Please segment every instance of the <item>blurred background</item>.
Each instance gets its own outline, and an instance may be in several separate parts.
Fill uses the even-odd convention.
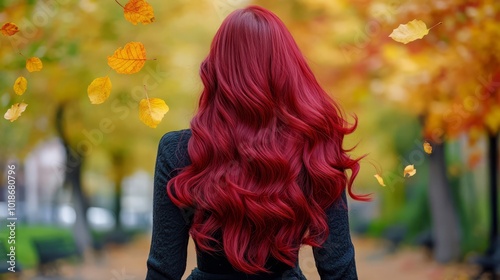
[[[372,193],[372,202],[349,202],[351,225],[360,279],[491,279],[500,273],[500,245],[498,234],[498,137],[500,124],[500,3],[495,0],[274,0],[148,0],[155,12],[155,23],[134,25],[124,19],[123,10],[115,1],[79,0],[0,0],[0,23],[15,22],[21,31],[12,37],[0,36],[0,111],[5,112],[15,103],[23,101],[29,106],[16,122],[0,120],[0,220],[0,266],[5,273],[8,247],[8,165],[16,165],[16,272],[2,275],[22,279],[86,279],[121,280],[144,279],[150,241],[152,213],[152,181],[158,141],[168,131],[187,128],[194,113],[202,86],[198,75],[199,65],[208,52],[211,40],[225,16],[235,9],[254,4],[269,8],[283,20],[292,33],[321,84],[343,107],[351,122],[355,113],[360,122],[357,131],[345,140],[346,147],[356,146],[352,156],[366,155],[354,189],[359,193]],[[139,73],[121,76],[108,67],[107,58],[118,48],[131,41],[142,42],[150,59]],[[170,109],[157,129],[149,128],[138,119],[138,104],[145,96],[144,84],[148,86],[148,96],[165,99]],[[405,45],[388,38],[392,30],[414,19],[423,20],[429,27],[441,22],[424,38]],[[104,104],[91,105],[86,88],[94,78],[109,75],[113,83],[112,95]],[[307,279],[318,279],[310,248],[303,247],[300,264]],[[11,86],[20,74],[28,78],[28,89],[23,96],[15,95]],[[25,59],[32,56],[41,57],[43,71],[30,73],[25,70]],[[191,243],[186,276],[197,263]],[[403,168],[412,163],[418,172],[408,179],[403,176]],[[424,140],[433,145],[432,155],[423,151]],[[379,185],[374,174],[383,177],[386,186]]]

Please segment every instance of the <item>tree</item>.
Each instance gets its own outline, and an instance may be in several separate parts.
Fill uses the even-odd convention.
[[[97,152],[108,151],[115,164],[107,174],[115,179],[116,201],[120,201],[121,179],[139,167],[152,172],[159,138],[168,130],[184,128],[188,125],[199,89],[198,72],[199,64],[208,51],[209,43],[221,20],[211,3],[186,3],[182,1],[150,1],[159,15],[154,23],[146,26],[131,24],[124,19],[124,9],[112,1],[104,3],[56,1],[8,1],[0,3],[2,10],[8,21],[18,24],[20,31],[12,37],[1,37],[0,59],[5,70],[0,78],[0,87],[4,90],[0,107],[4,113],[13,104],[24,100],[29,106],[15,122],[1,121],[0,160],[2,164],[10,157],[22,158],[39,141],[58,135],[65,148],[67,159],[66,166],[60,166],[66,171],[65,186],[72,192],[73,204],[77,213],[75,231],[79,246],[83,250],[88,247],[91,241],[86,215],[86,208],[93,203],[89,198],[89,191],[82,179],[83,174],[93,167],[86,164]],[[148,57],[157,61],[146,61],[142,71],[134,75],[120,76],[109,71],[106,59],[119,47],[130,41],[140,41],[147,47]],[[150,129],[138,120],[138,106],[141,99],[145,98],[145,84],[151,97],[165,98],[172,110],[156,130]],[[99,106],[91,105],[87,93],[87,88],[93,78],[108,74],[113,80],[113,87],[109,100]],[[20,73],[28,79],[28,89],[23,96],[15,96],[12,91],[12,85]],[[29,73],[24,69],[26,57],[39,56],[44,64],[40,72]]]
[[[500,49],[494,42],[500,31],[496,22],[499,17],[500,6],[486,1],[477,1],[473,3],[462,1],[437,2],[423,1],[416,3],[403,3],[393,6],[383,1],[372,1],[373,6],[378,5],[386,8],[393,15],[392,22],[405,23],[417,17],[432,25],[443,21],[443,25],[431,30],[429,35],[423,39],[404,46],[383,38],[377,38],[368,43],[376,58],[381,59],[385,65],[389,65],[381,79],[383,86],[378,89],[381,94],[396,104],[414,112],[424,123],[423,137],[433,142],[434,151],[430,158],[431,164],[431,179],[429,184],[435,243],[435,258],[440,261],[449,261],[460,257],[460,245],[459,223],[448,179],[446,178],[447,170],[444,160],[444,146],[447,140],[477,129],[493,131],[493,135],[498,134],[498,87],[495,83]],[[486,80],[486,88],[479,83]]]

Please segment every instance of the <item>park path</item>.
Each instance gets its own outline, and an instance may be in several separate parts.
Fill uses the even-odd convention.
[[[467,275],[472,275],[476,272],[473,267],[462,265],[440,265],[430,260],[423,251],[413,248],[403,248],[392,254],[387,254],[385,248],[380,241],[361,238],[353,238],[356,250],[356,259],[359,279],[364,280],[402,280],[468,280]],[[150,238],[142,236],[127,246],[109,246],[101,257],[88,257],[86,262],[78,266],[70,265],[64,265],[61,270],[62,278],[52,278],[36,276],[34,271],[26,271],[20,279],[40,280],[59,279],[88,280],[141,280],[145,278],[146,270],[146,261],[149,250]],[[300,265],[308,280],[320,280],[314,266],[314,261],[310,247],[304,247],[300,254]],[[196,258],[192,241],[189,246],[188,260],[185,278],[196,264]]]

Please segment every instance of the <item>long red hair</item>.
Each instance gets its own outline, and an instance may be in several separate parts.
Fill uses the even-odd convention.
[[[265,268],[266,259],[271,256],[290,266],[295,265],[300,244],[319,246],[327,239],[329,231],[325,210],[335,202],[346,188],[352,198],[364,200],[363,196],[355,196],[350,189],[359,169],[358,159],[349,158],[342,146],[344,136],[355,131],[357,120],[350,126],[344,118],[340,109],[318,83],[290,33],[278,17],[264,8],[252,6],[233,12],[225,19],[213,40],[209,54],[201,65],[200,74],[204,87],[200,98],[198,111],[191,122],[192,136],[187,147],[191,163],[169,182],[167,189],[169,197],[178,207],[193,207],[195,211],[190,232],[199,249],[207,252],[222,251],[233,266],[244,273],[253,274],[269,271]],[[222,235],[222,241],[213,237],[216,231]]]

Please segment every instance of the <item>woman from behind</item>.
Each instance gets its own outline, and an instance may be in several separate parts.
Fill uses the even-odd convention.
[[[191,129],[167,133],[160,142],[156,164],[152,239],[146,279],[180,279],[185,272],[188,238],[190,233],[197,248],[197,266],[187,279],[305,279],[298,265],[298,253],[302,243],[312,246],[317,269],[322,279],[357,279],[353,246],[350,238],[345,191],[354,199],[363,200],[367,197],[353,195],[352,185],[359,168],[358,159],[351,159],[342,145],[344,136],[355,131],[356,123],[350,125],[344,118],[339,107],[320,86],[288,30],[278,17],[264,8],[251,6],[234,12],[225,19],[213,40],[209,54],[201,64],[200,73],[204,88],[199,101],[199,108],[191,123]]]

